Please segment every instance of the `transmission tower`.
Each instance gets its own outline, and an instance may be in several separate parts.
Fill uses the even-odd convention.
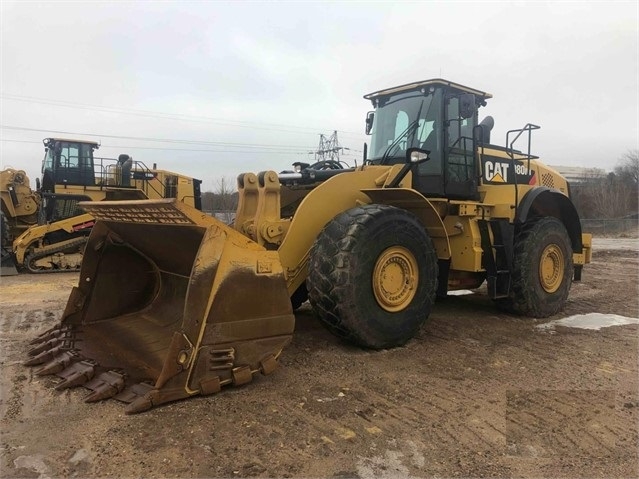
[[[328,137],[324,134],[320,134],[320,138],[318,150],[315,153],[315,161],[333,161],[340,162],[339,154],[344,148],[340,146],[337,135],[337,131],[334,131],[333,134]]]

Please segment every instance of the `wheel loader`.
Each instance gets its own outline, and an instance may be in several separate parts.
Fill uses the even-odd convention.
[[[42,180],[37,180],[37,192],[31,191],[25,173],[12,170],[3,171],[1,191],[3,213],[10,226],[7,242],[12,241],[13,256],[18,266],[31,273],[62,272],[80,269],[84,248],[95,220],[78,205],[82,201],[117,201],[156,198],[174,198],[201,210],[200,187],[201,181],[154,167],[150,169],[141,162],[133,160],[129,155],[123,154],[117,159],[99,158],[94,156],[94,151],[100,147],[96,142],[55,138],[48,138],[44,140],[45,154],[42,164]]]
[[[492,95],[439,78],[385,89],[364,96],[374,108],[366,117],[366,132],[371,135],[362,166],[347,169],[334,162],[310,166],[298,164],[293,172],[244,173],[238,176],[239,203],[233,225],[228,226],[176,200],[80,203],[97,221],[88,240],[78,286],[73,289],[59,325],[34,340],[27,365],[41,365],[35,374],[60,376],[57,390],[82,385],[91,391],[87,402],[111,397],[127,403],[127,413],[137,413],[169,401],[216,393],[224,386],[248,384],[256,373],[271,374],[295,327],[294,309],[308,299],[321,322],[333,333],[364,348],[381,349],[402,346],[415,335],[429,315],[436,297],[445,297],[450,290],[485,287],[497,308],[525,316],[544,317],[558,313],[564,306],[572,281],[581,280],[582,266],[590,261],[592,239],[582,231],[566,180],[529,152],[534,124],[507,132],[504,147],[491,142],[492,118],[478,119],[479,110]]]
[[[35,191],[31,189],[30,181],[25,171],[7,168],[0,172],[0,199],[1,257],[1,276],[17,274],[13,258],[12,244],[15,238],[31,227],[38,224],[38,214],[41,203],[41,196]]]

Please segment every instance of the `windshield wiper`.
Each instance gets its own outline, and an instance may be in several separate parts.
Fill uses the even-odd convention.
[[[390,154],[408,134],[413,128],[417,127],[419,122],[422,109],[426,98],[423,98],[416,116],[415,120],[409,124],[407,128],[388,146],[381,158],[380,163],[382,165],[387,164],[385,163],[390,156]],[[432,101],[429,103],[432,104]],[[430,111],[430,104],[429,109]]]

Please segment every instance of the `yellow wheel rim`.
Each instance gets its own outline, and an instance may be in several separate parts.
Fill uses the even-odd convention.
[[[408,249],[398,246],[394,246],[384,250],[377,260],[374,268],[372,280],[374,296],[380,307],[389,312],[397,312],[406,308],[412,301],[416,293],[419,278],[417,261],[414,256]]]
[[[553,244],[546,246],[541,255],[539,266],[539,273],[541,285],[546,292],[553,293],[557,291],[562,283],[564,275],[564,255],[561,249],[556,244]]]

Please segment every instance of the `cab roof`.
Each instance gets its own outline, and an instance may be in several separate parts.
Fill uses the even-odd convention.
[[[53,141],[56,142],[60,141],[63,142],[80,143],[94,145],[95,147],[99,147],[100,146],[98,142],[87,140],[72,139],[66,138],[47,138],[43,140],[44,143]]]
[[[443,79],[438,78],[415,82],[399,86],[389,88],[371,93],[363,96],[365,99],[372,100],[376,98],[403,92],[415,90],[428,86],[442,86],[456,90],[463,93],[470,93],[483,99],[493,98],[491,94]]]

